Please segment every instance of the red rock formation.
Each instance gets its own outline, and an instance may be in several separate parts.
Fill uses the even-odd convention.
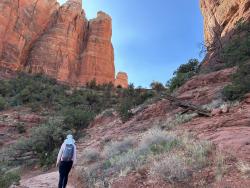
[[[95,79],[98,84],[101,84],[110,82],[114,83],[115,78],[114,55],[114,50],[111,42],[112,30],[112,22],[111,17],[106,14],[102,12],[98,12],[97,18],[89,21],[88,29],[87,40],[85,44],[85,51],[84,49],[81,59],[80,73],[79,81],[81,85],[94,79]]]
[[[45,1],[43,0],[5,0],[0,2],[0,67],[6,69],[24,71],[31,73],[43,73],[60,81],[72,84],[83,85],[90,81],[95,79],[98,84],[108,83],[110,82],[114,83],[115,79],[114,50],[111,42],[112,30],[112,18],[103,12],[98,12],[97,18],[88,21],[82,8],[82,0],[69,0],[60,7],[56,0]]]
[[[229,40],[233,33],[234,28],[236,23],[241,20],[246,22],[246,20],[250,21],[250,0],[200,0],[200,4],[203,16],[204,16],[204,30],[205,40],[206,46],[215,47],[219,50],[225,42]],[[214,52],[209,52],[206,59],[207,63],[211,63],[208,61],[216,56],[216,52],[212,51]],[[210,62],[213,63],[215,62]]]
[[[69,0],[63,5],[59,9],[56,16],[51,21],[51,25],[41,37],[37,41],[33,46],[33,48],[30,53],[28,61],[28,68],[31,73],[39,73],[41,72],[53,77],[61,81],[73,83],[76,78],[76,72],[79,59],[82,48],[83,39],[87,28],[87,23],[82,7],[81,1]]]
[[[116,75],[115,85],[116,87],[121,86],[123,88],[128,88],[128,77],[126,73],[122,72],[118,72],[117,77]]]
[[[51,18],[55,13],[59,6],[56,0],[45,1],[41,0],[2,0],[0,3],[0,66],[14,70],[22,69],[26,62],[29,51],[32,45],[43,32]]]

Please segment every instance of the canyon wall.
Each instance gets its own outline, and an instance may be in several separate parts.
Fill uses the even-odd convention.
[[[244,21],[250,21],[250,0],[200,0],[200,4],[203,16],[204,16],[204,28],[205,44],[208,48],[208,52],[204,64],[209,64],[213,65],[219,63],[221,63],[218,58],[218,52],[223,46],[233,36],[236,25],[237,22]]]
[[[95,79],[98,84],[102,84],[111,82],[115,83],[114,51],[111,40],[112,34],[112,18],[103,12],[98,12],[97,18],[88,21],[82,8],[82,0],[69,0],[61,6],[56,0],[2,0],[0,3],[0,68],[15,71],[23,71],[34,74],[41,73],[57,79],[59,81],[74,85],[84,85],[88,82]]]

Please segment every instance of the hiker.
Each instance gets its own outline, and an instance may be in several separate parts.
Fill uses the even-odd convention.
[[[64,142],[61,146],[60,150],[58,154],[56,166],[58,167],[59,165],[59,172],[60,176],[59,181],[58,188],[66,188],[69,173],[71,169],[76,163],[76,151],[75,140],[74,140],[72,135],[67,135],[67,137]]]

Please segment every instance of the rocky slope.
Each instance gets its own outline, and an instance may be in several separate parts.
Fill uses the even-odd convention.
[[[82,0],[69,0],[61,6],[54,0],[45,1],[43,0],[5,0],[0,2],[0,65],[1,69],[7,69],[15,71],[25,71],[31,73],[43,73],[60,81],[75,85],[83,85],[90,81],[95,79],[98,84],[115,82],[114,49],[111,42],[112,32],[112,18],[103,12],[98,12],[97,18],[88,21],[82,8]]]
[[[192,180],[184,185],[180,182],[174,185],[176,187],[201,187],[205,186],[214,187],[237,187],[247,188],[250,181],[241,175],[236,165],[238,161],[250,162],[250,150],[249,146],[250,138],[250,131],[249,127],[250,119],[249,113],[250,107],[249,98],[246,98],[243,102],[235,106],[228,106],[228,110],[214,115],[211,117],[195,117],[191,120],[176,127],[172,128],[168,125],[169,120],[174,118],[177,113],[181,113],[183,110],[170,103],[167,99],[149,105],[145,105],[133,110],[134,116],[127,122],[123,124],[119,117],[116,113],[109,114],[105,113],[98,116],[86,132],[87,136],[77,144],[82,151],[81,155],[84,155],[84,149],[93,149],[102,150],[105,144],[109,140],[121,140],[127,137],[135,136],[155,126],[159,126],[165,129],[170,130],[176,134],[181,135],[189,133],[202,140],[210,140],[216,147],[216,151],[221,151],[226,158],[225,165],[227,169],[223,178],[219,181],[216,180],[216,165],[212,161],[216,160],[216,154],[209,159],[211,163],[207,168],[202,170],[198,174],[194,173]],[[125,176],[118,177],[113,182],[111,187],[168,187],[173,187],[171,183],[163,181],[156,181],[150,176],[148,171],[144,169],[144,173],[137,171],[133,171]],[[194,87],[202,87],[202,79],[210,80],[215,74],[220,76],[220,85],[217,81],[217,87],[224,85],[229,77],[228,72],[233,71],[230,69],[195,77],[192,82],[197,83]],[[208,98],[204,103],[204,96],[217,96],[218,92],[218,88],[210,91],[209,89],[202,91],[202,95],[190,97],[187,101],[200,105],[205,103],[209,104],[216,100],[216,98]],[[80,161],[77,168],[79,171],[75,173],[82,179],[82,167],[86,165]],[[185,84],[179,91],[188,92],[187,86]],[[208,81],[206,87],[214,88],[213,83]],[[81,183],[76,187],[85,187]],[[179,95],[178,97],[184,100],[183,96]]]
[[[194,171],[191,179],[187,182],[177,182],[173,184],[170,182],[159,179],[152,178],[147,166],[141,169],[131,171],[126,175],[117,176],[111,183],[111,187],[133,188],[142,187],[156,188],[167,187],[203,187],[207,186],[216,188],[224,187],[247,188],[250,182],[250,179],[244,176],[237,166],[240,160],[249,165],[250,161],[250,150],[249,146],[250,140],[250,131],[249,127],[250,121],[250,94],[242,102],[235,105],[228,105],[227,110],[214,113],[212,117],[202,117],[196,116],[188,121],[172,127],[170,123],[176,116],[176,114],[183,112],[183,109],[178,107],[166,100],[165,99],[140,106],[132,111],[134,115],[129,121],[123,123],[118,114],[114,111],[104,112],[96,117],[89,128],[84,133],[86,136],[77,142],[78,154],[78,162],[77,166],[73,171],[73,176],[70,177],[71,182],[70,186],[78,188],[86,187],[83,180],[83,168],[90,164],[86,164],[83,160],[86,149],[95,149],[101,152],[106,144],[111,141],[115,141],[130,137],[135,137],[153,127],[160,127],[173,133],[180,136],[184,134],[191,134],[197,139],[211,141],[215,146],[213,153],[209,159],[209,165],[205,168],[196,172]],[[188,97],[177,93],[177,97],[198,105],[207,104],[211,104],[218,99],[218,94],[220,89],[223,85],[228,84],[229,77],[233,69],[228,69],[194,77],[190,82],[181,87],[178,92],[183,93],[189,93]],[[47,187],[49,182],[51,187],[56,187],[58,176],[57,171],[52,173],[42,174],[37,176],[31,175],[22,179],[20,188]],[[220,180],[217,180],[217,152],[221,152],[221,155],[225,156],[224,166],[222,167],[226,169]],[[211,107],[215,111],[221,106],[225,105],[222,101],[218,104]],[[214,78],[219,78],[214,84]],[[203,90],[202,88],[208,88]]]
[[[217,51],[213,49],[217,48],[217,50],[222,48],[225,43],[233,36],[233,32],[235,28],[235,24],[240,21],[250,21],[250,0],[200,0],[200,4],[203,16],[204,16],[204,30],[205,42],[206,46],[210,48],[211,51],[208,51],[207,57],[205,59],[205,64],[212,65],[219,62],[217,56]]]

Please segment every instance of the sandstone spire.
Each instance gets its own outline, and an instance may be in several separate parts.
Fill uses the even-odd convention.
[[[102,12],[98,12],[97,17],[89,21],[88,28],[88,37],[86,43],[86,47],[83,52],[81,59],[81,67],[79,68],[80,72],[79,83],[84,85],[85,83],[95,79],[98,84],[101,84],[110,82],[114,83],[115,79],[114,55],[114,50],[111,42],[112,30],[112,21],[111,17],[106,14]]]

